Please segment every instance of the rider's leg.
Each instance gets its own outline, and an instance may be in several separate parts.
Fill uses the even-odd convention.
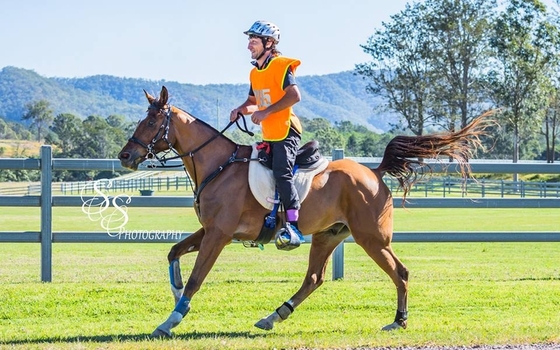
[[[297,235],[300,242],[303,241],[303,236],[299,230],[298,224],[300,203],[298,194],[293,181],[293,172],[295,161],[301,138],[299,134],[295,130],[291,129],[288,135],[283,141],[270,142],[272,154],[272,168],[278,191],[283,205],[286,211],[286,218],[288,229],[290,229]]]

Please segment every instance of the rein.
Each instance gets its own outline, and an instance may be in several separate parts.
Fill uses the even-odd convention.
[[[222,134],[235,123],[240,130],[254,137],[254,133],[248,130],[244,114],[238,113],[238,118],[234,121],[230,121],[227,126],[192,151],[181,154],[175,149],[169,140],[169,131],[172,112],[172,107],[170,106],[164,109],[151,104],[147,109],[155,109],[165,115],[165,120],[154,137],[148,145],[137,138],[133,136],[128,141],[142,145],[148,152],[146,156],[147,159],[157,159],[160,164],[151,164],[147,167],[154,168],[163,168],[178,167],[182,166],[186,173],[185,165],[165,165],[168,160],[181,159],[185,157],[190,157],[193,165],[194,180],[195,186],[197,182],[196,175],[196,165],[194,158],[195,153],[199,151],[217,138],[224,135]],[[206,177],[196,189],[191,185],[194,195],[194,200],[198,205],[200,194],[206,185],[214,179],[229,165],[236,162],[247,162],[262,159],[258,158],[237,158],[237,154],[239,150],[240,146],[236,143],[236,149],[226,162],[220,166],[212,173]],[[163,157],[159,157],[154,150],[154,145],[161,140],[167,142],[169,151],[164,154]],[[169,152],[173,152],[175,155],[171,157],[165,157]],[[239,120],[242,120],[243,126],[240,125]],[[202,121],[197,118],[198,121]]]

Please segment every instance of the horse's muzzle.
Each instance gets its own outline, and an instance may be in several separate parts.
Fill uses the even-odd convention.
[[[137,170],[139,165],[144,159],[145,158],[137,154],[137,152],[131,151],[133,152],[129,152],[124,149],[119,153],[118,157],[120,161],[122,166],[125,168],[133,170]]]

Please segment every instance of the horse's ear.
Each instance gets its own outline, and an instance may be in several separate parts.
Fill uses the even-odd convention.
[[[155,98],[151,95],[144,89],[143,90],[144,92],[146,97],[150,104],[151,106],[155,100]]]
[[[161,106],[162,107],[163,107],[167,104],[168,100],[168,91],[166,87],[164,86],[163,85],[160,94],[159,102]]]

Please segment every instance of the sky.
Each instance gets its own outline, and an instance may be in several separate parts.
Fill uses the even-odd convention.
[[[403,10],[408,0],[292,0],[270,1],[220,0],[168,0],[164,1],[130,0],[0,0],[0,34],[0,69],[10,66],[32,70],[43,76],[71,78],[98,75],[173,81],[198,85],[229,83],[248,83],[251,59],[247,46],[247,37],[243,34],[257,19],[274,22],[281,29],[281,40],[278,46],[283,55],[298,58],[303,62],[297,71],[298,76],[331,74],[354,69],[356,64],[370,61],[371,57],[364,53],[361,47],[391,16]]]

